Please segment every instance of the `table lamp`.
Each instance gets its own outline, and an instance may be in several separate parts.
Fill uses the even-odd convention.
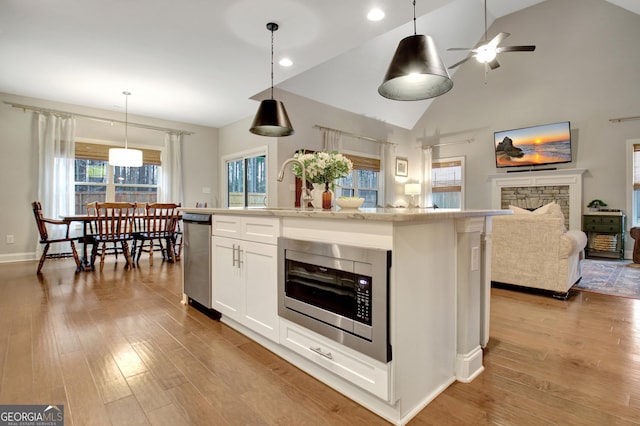
[[[415,201],[415,196],[420,194],[421,190],[421,184],[417,183],[408,183],[406,184],[405,185],[405,194],[411,196],[411,203],[410,207],[418,207]]]

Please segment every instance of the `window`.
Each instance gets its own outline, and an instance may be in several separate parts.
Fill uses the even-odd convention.
[[[86,204],[94,201],[103,202],[107,201],[126,202],[156,202],[157,198],[160,164],[160,151],[152,150],[143,150],[143,167],[114,167],[108,165],[108,145],[77,142],[75,154],[75,214],[86,214]]]
[[[636,226],[640,225],[640,143],[633,143],[633,156],[632,160],[633,180],[632,210],[631,226]]]
[[[368,207],[375,208],[378,204],[378,186],[380,170],[380,161],[379,159],[350,155],[345,155],[353,162],[353,169],[349,176],[339,179],[335,192],[335,197],[346,196],[351,196],[364,198],[363,207]]]
[[[451,158],[447,159],[433,160],[432,165],[432,195],[433,203],[441,208],[458,209],[463,209],[463,192],[464,158],[461,157],[457,158]]]
[[[258,155],[252,155],[244,156],[226,161],[227,183],[227,203],[228,207],[265,207],[267,196],[266,167],[266,154],[263,153]]]

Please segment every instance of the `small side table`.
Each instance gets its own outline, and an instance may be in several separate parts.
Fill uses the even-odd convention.
[[[620,211],[601,211],[588,213],[583,215],[583,231],[587,234],[588,242],[585,252],[587,258],[605,258],[624,259],[624,245],[625,215]]]
[[[632,227],[630,230],[630,235],[635,241],[633,251],[632,259],[634,263],[640,263],[640,227]]]

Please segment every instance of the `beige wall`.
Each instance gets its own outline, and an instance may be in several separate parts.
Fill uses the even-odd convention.
[[[295,195],[291,189],[294,179],[287,166],[284,182],[278,183],[275,179],[282,163],[300,149],[321,150],[323,146],[322,132],[313,126],[319,125],[373,138],[398,143],[397,155],[402,156],[419,153],[415,148],[409,148],[409,131],[404,129],[320,103],[283,91],[276,90],[274,97],[284,103],[295,131],[294,135],[281,138],[262,137],[251,134],[249,130],[253,117],[249,117],[238,122],[220,129],[220,140],[219,153],[221,157],[253,147],[269,145],[269,160],[277,159],[268,163],[269,182],[270,206],[293,206]],[[344,137],[345,149],[359,152],[372,154],[378,151],[378,143]],[[419,163],[414,161],[410,166],[410,172],[417,179],[420,172]],[[399,185],[397,193],[402,193]],[[259,105],[256,101],[256,111]]]
[[[640,16],[601,0],[555,0],[544,2],[496,21],[489,30],[490,36],[502,31],[511,33],[504,45],[536,44],[534,53],[505,53],[499,56],[501,67],[488,73],[485,84],[483,67],[472,59],[457,70],[452,91],[436,99],[412,131],[412,139],[424,138],[426,143],[450,142],[459,139],[474,138],[473,142],[434,149],[434,157],[466,156],[466,208],[491,208],[490,186],[487,176],[496,173],[492,141],[494,131],[504,130],[562,121],[571,121],[574,162],[560,167],[588,169],[584,176],[583,197],[584,204],[595,198],[605,200],[611,208],[621,208],[629,213],[631,207],[627,205],[628,176],[625,166],[626,140],[640,137],[640,120],[611,124],[610,118],[640,115],[640,59],[638,44],[640,37]]]
[[[0,197],[3,207],[0,211],[0,261],[22,260],[33,256],[38,239],[30,203],[37,199],[38,165],[38,152],[37,143],[32,136],[33,112],[14,108],[3,101],[121,120],[125,117],[123,113],[101,110],[6,94],[0,94],[0,150],[3,156],[0,172]],[[137,116],[129,114],[129,121],[143,124],[177,129],[194,132],[193,136],[184,136],[182,151],[184,173],[183,180],[185,205],[195,205],[196,201],[205,201],[212,205],[217,187],[217,149],[218,129]],[[76,140],[94,140],[123,143],[124,137],[124,126],[78,118],[76,126]],[[153,146],[162,147],[164,143],[164,132],[129,127],[128,132],[129,146]],[[9,233],[15,237],[15,244],[6,244],[6,237]],[[210,194],[203,193],[202,188],[210,188]]]

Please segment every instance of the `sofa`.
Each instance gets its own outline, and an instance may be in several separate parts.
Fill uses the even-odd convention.
[[[551,203],[532,212],[513,206],[508,207],[514,211],[514,215],[497,216],[493,218],[491,268],[491,280],[493,284],[502,284],[546,291],[557,297],[566,298],[568,291],[581,277],[581,261],[584,257],[584,249],[587,243],[587,237],[584,232],[575,230],[566,231],[564,217],[559,205]]]

